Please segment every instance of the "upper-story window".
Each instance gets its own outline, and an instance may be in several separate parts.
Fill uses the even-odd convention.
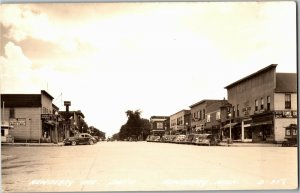
[[[264,109],[264,100],[265,99],[261,98],[261,109]]]
[[[291,109],[291,94],[285,94],[285,109]]]
[[[270,110],[271,99],[270,96],[267,96],[267,110]]]
[[[239,105],[237,105],[237,117],[239,117]]]
[[[197,118],[196,115],[196,113],[193,113],[193,117],[196,118]]]
[[[235,117],[235,106],[232,106],[232,116]]]
[[[207,114],[207,122],[210,122],[210,114]]]
[[[200,109],[200,117],[199,117],[201,121],[202,117],[202,111]]]
[[[255,111],[258,111],[258,100],[255,100]]]
[[[216,120],[220,120],[221,119],[220,112],[219,110],[216,114]]]
[[[163,122],[157,122],[157,129],[163,129]]]
[[[9,118],[15,118],[15,109],[14,108],[10,108],[10,111]]]
[[[207,118],[205,116],[205,109],[203,109],[203,119]]]

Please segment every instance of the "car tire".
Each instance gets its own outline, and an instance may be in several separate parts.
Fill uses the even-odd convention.
[[[77,145],[76,141],[72,141],[71,144],[73,146]]]
[[[93,140],[89,140],[89,145],[93,145],[94,143],[94,141]]]

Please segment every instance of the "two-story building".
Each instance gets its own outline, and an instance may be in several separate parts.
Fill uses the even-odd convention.
[[[280,142],[284,140],[285,128],[292,124],[297,124],[297,77],[296,73],[276,73],[277,64],[272,64],[225,87],[227,89],[228,101],[231,105],[230,112],[231,127],[232,131],[232,138],[237,140],[246,141],[246,140],[256,142],[266,141],[273,142]]]
[[[188,131],[190,127],[191,119],[191,111],[189,110],[182,110],[170,116],[170,128],[171,134],[187,134]]]
[[[11,132],[11,134],[14,138],[15,141],[31,141],[40,142],[42,138],[46,137],[48,139],[53,142],[55,138],[55,116],[53,116],[53,107],[55,107],[52,103],[53,97],[48,93],[43,89],[40,94],[1,94],[1,103],[3,108],[3,120],[15,128]]]
[[[151,116],[150,119],[150,126],[151,124],[150,133],[153,135],[157,135],[161,136],[164,135],[167,129],[166,120],[170,119],[169,118],[168,116]]]
[[[221,133],[222,123],[224,124],[225,119],[220,119],[225,116],[226,116],[227,112],[227,111],[222,108],[222,107],[228,103],[227,100],[221,100],[205,99],[190,106],[191,110],[191,123],[192,133],[210,133],[216,136],[216,137],[220,137]]]

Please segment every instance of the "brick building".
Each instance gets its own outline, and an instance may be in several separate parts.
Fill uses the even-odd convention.
[[[210,133],[216,136],[217,137],[221,135],[221,130],[222,126],[226,124],[226,119],[224,118],[227,114],[227,110],[223,108],[222,107],[228,103],[227,100],[219,100],[205,99],[190,106],[191,110],[191,132],[194,133]]]
[[[263,141],[274,142],[280,142],[284,140],[285,128],[291,124],[297,124],[297,73],[276,73],[277,64],[272,64],[260,70],[225,87],[227,89],[228,101],[231,105],[230,111],[232,126],[232,134],[231,138],[235,140],[259,142]],[[224,128],[228,132],[228,128]]]
[[[150,133],[153,135],[160,135],[160,136],[164,134],[165,134],[166,131],[168,126],[167,127],[166,120],[169,120],[169,117],[167,116],[151,116],[150,119],[151,128],[150,129]]]
[[[182,110],[170,116],[170,126],[171,134],[186,134],[188,131],[190,127],[191,119],[191,111],[189,110]]]

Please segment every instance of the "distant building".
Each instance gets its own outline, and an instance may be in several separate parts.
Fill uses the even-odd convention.
[[[232,139],[235,140],[259,142],[265,141],[272,142],[280,142],[284,140],[285,132],[285,127],[287,127],[291,124],[297,124],[297,73],[276,73],[277,64],[272,64],[225,87],[227,89],[228,101],[231,105],[230,110],[230,115]],[[223,129],[227,131],[227,138],[229,127]]]
[[[190,127],[191,119],[191,111],[189,110],[182,110],[170,116],[170,128],[171,134],[187,134],[188,131]]]
[[[4,114],[1,120],[9,123],[9,125],[15,127],[10,132],[13,137],[15,141],[33,141],[38,142],[44,139],[49,142],[53,142],[55,138],[55,130],[56,118],[54,115],[55,110],[59,110],[56,106],[52,104],[53,97],[48,93],[42,89],[41,94],[1,94],[1,107],[5,106],[4,107]]]
[[[80,119],[84,119],[85,117],[83,113],[80,110],[76,111],[69,111],[68,109],[65,111],[59,111],[59,114],[61,118],[61,120],[59,124],[60,131],[59,136],[60,140],[62,140],[68,137],[74,136],[76,133],[80,133],[82,132],[82,128],[80,128]]]
[[[194,133],[209,133],[214,135],[218,137],[221,135],[221,131],[222,125],[224,125],[226,121],[227,120],[222,117],[225,117],[227,113],[227,110],[223,108],[225,106],[224,105],[228,104],[227,100],[221,100],[205,99],[190,106],[191,110],[191,132]]]
[[[160,136],[165,134],[165,130],[166,131],[168,126],[166,124],[166,120],[170,119],[169,118],[168,116],[151,116],[150,118],[150,122],[151,126],[150,131],[151,135],[160,135]]]

